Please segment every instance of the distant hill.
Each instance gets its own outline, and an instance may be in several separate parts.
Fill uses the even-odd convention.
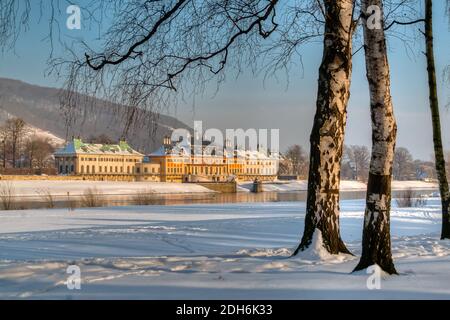
[[[123,116],[129,108],[98,99],[91,98],[90,101],[94,107],[90,108],[73,124],[69,127],[66,126],[66,118],[62,113],[60,107],[60,97],[63,92],[58,89],[32,85],[16,80],[0,78],[0,123],[11,116],[20,117],[32,126],[58,138],[65,139],[74,136],[80,136],[85,139],[103,134],[117,140],[122,136],[124,125]],[[137,123],[129,132],[126,138],[133,147],[143,152],[150,152],[159,147],[165,135],[169,135],[174,128],[183,128],[191,130],[187,125],[173,117],[159,114],[152,114],[146,111],[140,111],[142,120]]]

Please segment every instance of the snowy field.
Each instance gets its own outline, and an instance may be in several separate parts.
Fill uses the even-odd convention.
[[[6,181],[1,183],[10,183],[14,190],[14,195],[24,197],[38,197],[40,191],[45,190],[55,196],[66,196],[69,191],[70,196],[81,195],[89,188],[94,189],[106,195],[130,195],[140,191],[144,191],[156,194],[172,194],[195,193],[211,193],[211,190],[196,184],[176,183],[154,182],[125,182],[103,181],[79,181],[75,180],[71,181],[41,180],[25,180],[23,181]]]
[[[55,196],[66,196],[69,191],[71,196],[82,195],[88,188],[93,188],[106,195],[130,195],[140,191],[145,191],[157,194],[188,194],[211,193],[211,190],[196,184],[153,182],[124,182],[102,181],[82,181],[78,180],[68,181],[40,180],[26,180],[24,181],[12,181],[6,182],[12,184],[15,196],[26,197],[35,197],[39,198],[39,192],[46,191]],[[272,183],[264,183],[264,191],[280,192],[307,191],[307,181],[277,181]],[[420,181],[393,181],[392,186],[393,190],[403,190],[410,188],[419,190],[432,189],[438,189],[438,184]],[[364,183],[356,181],[341,181],[341,191],[365,191],[367,187]],[[243,182],[239,184],[239,191],[249,191],[252,187],[252,182]]]
[[[358,258],[344,255],[320,261],[313,257],[288,258],[298,241],[303,228],[305,204],[301,202],[291,202],[240,204],[130,207],[66,210],[60,209],[50,210],[0,211],[0,298],[7,299],[27,298],[34,299],[301,299],[450,299],[450,242],[439,240],[440,223],[439,200],[432,197],[424,208],[393,209],[392,218],[393,252],[399,276],[386,277],[381,282],[381,290],[367,290],[368,275],[364,273],[351,274]],[[342,205],[341,230],[348,247],[357,257],[360,253],[364,200],[343,200]],[[81,271],[81,290],[69,290],[65,283],[68,276],[66,270],[69,265],[77,265]]]
[[[269,192],[286,192],[303,191],[307,191],[307,180],[300,180],[298,181],[277,181],[263,184],[264,191]],[[392,181],[392,189],[397,191],[402,190],[411,189],[416,190],[437,189],[438,185],[434,183],[422,181]],[[345,180],[341,181],[340,190],[343,191],[366,191],[367,187],[365,183],[358,181],[352,181]],[[252,189],[253,184],[250,182],[244,182],[239,184],[240,191],[248,191]]]

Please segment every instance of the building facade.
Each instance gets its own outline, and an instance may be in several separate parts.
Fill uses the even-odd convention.
[[[249,151],[236,149],[231,153],[221,147],[214,146],[209,141],[203,141],[201,146],[195,146],[199,149],[194,151],[194,147],[191,143],[185,144],[181,142],[172,142],[166,136],[162,147],[148,156],[149,162],[156,164],[160,166],[160,177],[161,181],[170,182],[220,182],[232,180],[251,181],[257,179],[263,181],[272,181],[276,179],[278,171],[278,159],[277,155],[269,155],[261,150],[255,151]]]
[[[231,153],[221,149],[220,153],[210,142],[203,142],[196,151],[191,144],[172,143],[166,136],[163,146],[154,152],[146,156],[132,149],[125,141],[121,141],[117,144],[94,144],[86,143],[79,139],[74,139],[63,148],[55,152],[55,164],[59,175],[81,175],[87,179],[98,180],[116,180],[160,182],[222,182],[234,180],[247,181],[253,181],[257,179],[263,181],[272,181],[276,179],[278,171],[278,158],[274,155],[269,155],[262,151],[248,151],[236,149]]]
[[[62,175],[81,175],[102,178],[114,177],[115,180],[118,176],[131,178],[135,176],[137,164],[142,162],[144,155],[134,150],[124,141],[120,141],[119,144],[92,144],[83,142],[81,139],[74,139],[63,148],[56,151],[54,155],[55,159],[55,163],[58,173]]]

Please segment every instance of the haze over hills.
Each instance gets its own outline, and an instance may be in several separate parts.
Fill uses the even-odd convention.
[[[123,116],[128,107],[118,105],[102,100],[91,98],[94,107],[90,108],[76,122],[69,127],[66,126],[66,118],[60,109],[60,98],[63,91],[58,89],[31,85],[21,81],[4,78],[0,78],[0,121],[2,122],[11,116],[20,117],[32,126],[57,137],[63,139],[79,136],[85,139],[102,134],[106,135],[113,139],[119,140],[123,133],[124,123]],[[150,152],[159,147],[164,136],[170,134],[174,128],[183,128],[191,130],[187,125],[173,117],[160,114],[152,117],[150,112],[141,111],[141,118],[150,120],[141,120],[128,132],[126,139],[136,149],[143,152]]]

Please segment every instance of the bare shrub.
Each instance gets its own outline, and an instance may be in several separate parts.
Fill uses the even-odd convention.
[[[409,188],[403,192],[399,194],[399,195],[396,199],[397,206],[400,207],[404,208],[411,207],[421,207],[425,206],[427,202],[426,198],[419,196],[417,196],[415,192],[411,189]]]
[[[151,205],[155,203],[154,194],[155,193],[151,190],[139,190],[133,197],[133,203],[137,204],[138,205]]]
[[[0,199],[1,205],[3,210],[10,210],[14,209],[14,205],[15,191],[13,184],[10,181],[0,182]]]
[[[48,188],[41,188],[43,189],[38,189],[36,192],[41,198],[44,203],[46,208],[50,208],[50,209],[55,207],[54,199],[53,196]]]
[[[81,198],[81,205],[84,207],[100,207],[103,205],[102,196],[102,192],[100,191],[95,187],[93,188],[89,188],[85,190]]]

